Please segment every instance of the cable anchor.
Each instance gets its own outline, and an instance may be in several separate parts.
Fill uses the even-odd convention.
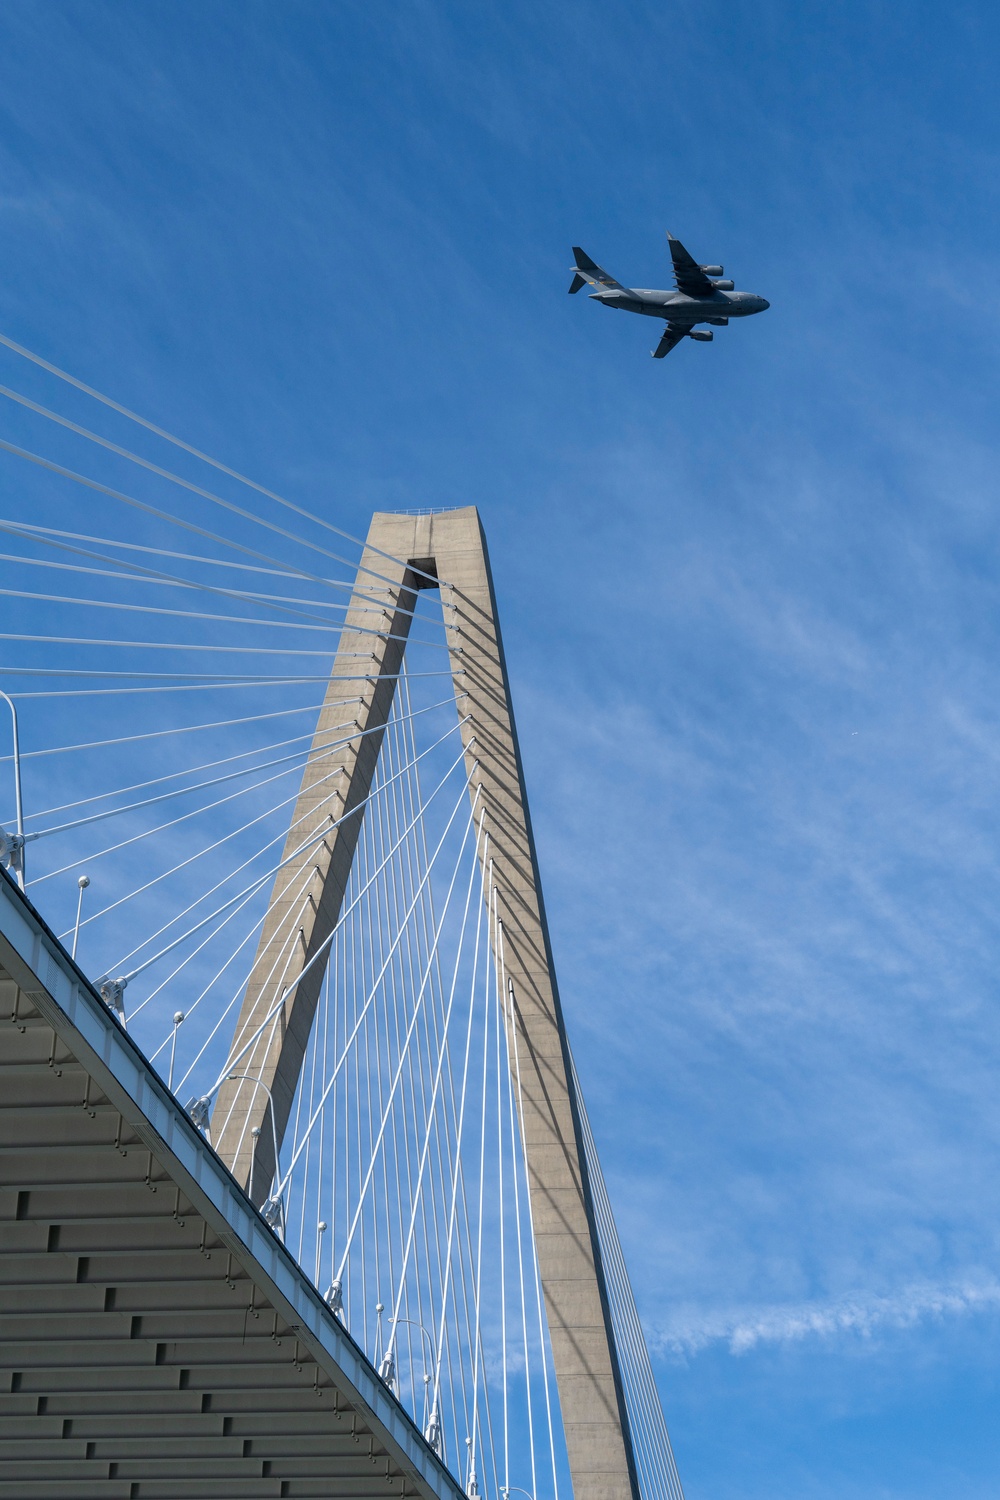
[[[210,1143],[210,1119],[211,1101],[208,1095],[191,1098],[185,1107],[186,1112],[195,1126]]]
[[[441,1426],[436,1403],[432,1408],[424,1435],[426,1441],[438,1457],[442,1457],[441,1444]]]
[[[9,832],[0,826],[0,865],[9,870],[16,877],[23,873],[24,865],[24,852],[25,838],[21,834]]]
[[[283,1240],[285,1231],[285,1213],[283,1195],[269,1196],[262,1206],[260,1212],[266,1224]]]
[[[97,988],[101,997],[123,1025],[125,1024],[125,1016],[123,998],[128,982],[127,976],[122,976],[117,979],[113,979],[107,975],[97,981]]]

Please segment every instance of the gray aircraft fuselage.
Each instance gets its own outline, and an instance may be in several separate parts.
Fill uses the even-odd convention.
[[[696,298],[677,291],[635,288],[633,297],[619,290],[608,290],[589,294],[592,300],[598,300],[610,307],[660,318],[667,318],[672,323],[693,324],[748,316],[768,309],[770,305],[765,298],[748,292],[716,290],[711,296]]]
[[[686,337],[698,343],[713,340],[712,331],[695,327],[701,322],[724,327],[733,318],[741,318],[764,311],[769,307],[768,301],[759,295],[736,290],[732,280],[723,279],[723,266],[697,263],[680,241],[668,233],[668,241],[675,281],[674,289],[636,289],[623,285],[589,257],[581,247],[573,246],[574,263],[569,295],[575,295],[585,284],[595,288],[590,297],[610,307],[661,319],[666,325],[655,350],[651,351],[654,359],[662,359]]]

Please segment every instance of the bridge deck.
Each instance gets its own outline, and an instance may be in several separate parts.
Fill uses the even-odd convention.
[[[131,1040],[12,882],[3,874],[0,890],[0,1500],[249,1500],[253,1497],[330,1497],[340,1500],[461,1500],[462,1491]]]

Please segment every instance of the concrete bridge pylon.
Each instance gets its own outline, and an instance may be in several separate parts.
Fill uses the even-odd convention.
[[[329,758],[309,757],[229,1055],[242,1054],[238,1076],[222,1084],[213,1113],[213,1143],[258,1206],[268,1197],[320,997],[326,949],[343,907],[365,809],[402,666],[415,605],[423,589],[439,588],[469,789],[482,831],[480,858],[488,862],[495,912],[490,936],[505,979],[508,1051],[516,1058],[522,1095],[521,1126],[536,1250],[575,1500],[641,1500],[574,1073],[555,975],[488,553],[477,509],[469,507],[426,514],[377,513],[372,520],[313,743],[320,748],[349,726],[357,735],[343,747],[340,774],[331,779]],[[318,837],[327,825],[330,833],[295,855],[310,834]],[[357,662],[368,660],[367,681],[357,682]]]

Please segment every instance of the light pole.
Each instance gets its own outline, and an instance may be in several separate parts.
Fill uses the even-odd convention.
[[[273,1170],[271,1184],[272,1190],[279,1166],[275,1116],[273,1098],[270,1088],[259,1078],[243,1074],[231,1073],[227,1075],[229,1081],[249,1081],[257,1087],[263,1088],[269,1099],[273,1149]],[[261,1211],[268,1223],[273,1226],[274,1219],[281,1220],[281,1202],[274,1203],[271,1198],[269,1190],[269,1196]],[[252,1187],[252,1174],[251,1183],[247,1185]]]
[[[424,1325],[420,1322],[414,1319],[400,1317],[394,1321],[391,1338],[394,1343],[395,1337],[395,1328],[401,1325],[405,1325],[418,1328],[422,1335],[427,1341],[430,1352],[430,1362],[433,1366],[434,1358],[434,1346],[432,1337]]]
[[[468,1466],[466,1486],[466,1494],[469,1500],[479,1500],[479,1493],[475,1457],[475,1451],[472,1437],[466,1437],[465,1441],[468,1452]]]
[[[178,1010],[174,1013],[168,1080],[168,1088],[173,1092],[173,1083],[175,1056],[178,1030],[180,1025],[184,1020],[185,1016],[183,1011]]]
[[[15,839],[10,841],[9,854],[9,863],[15,874],[20,890],[25,891],[24,829],[19,741],[17,711],[13,701],[7,693],[0,691],[0,695],[9,706],[12,719],[13,758],[17,831]]]
[[[323,1236],[327,1228],[327,1223],[323,1220],[319,1220],[317,1226],[316,1249],[316,1256],[314,1282],[318,1290],[320,1279],[322,1245]]]
[[[393,1321],[389,1342],[380,1365],[379,1374],[381,1378],[390,1389],[394,1389],[396,1377],[395,1358],[395,1346],[397,1329],[401,1325],[416,1327],[427,1341],[430,1352],[430,1363],[434,1364],[434,1345],[430,1333],[419,1320],[404,1318],[397,1318]],[[442,1457],[442,1433],[437,1409],[436,1392],[433,1404],[427,1416],[427,1390],[431,1381],[431,1376],[426,1371],[424,1375],[425,1395],[424,1411],[426,1418],[424,1437],[438,1456]]]
[[[71,954],[72,959],[76,959],[81,920],[83,893],[90,883],[90,877],[83,873],[78,879],[78,902]]]

